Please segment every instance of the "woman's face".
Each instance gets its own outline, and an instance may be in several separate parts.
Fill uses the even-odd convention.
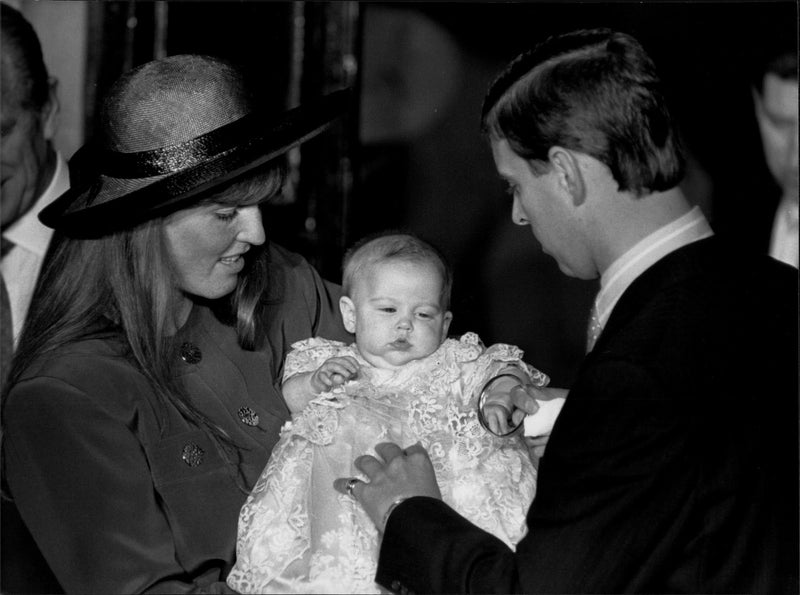
[[[208,203],[176,212],[167,218],[164,229],[167,247],[177,274],[177,287],[186,294],[211,299],[221,298],[235,290],[238,275],[245,264],[243,256],[251,247],[263,244],[266,238],[258,205],[241,206],[218,203]]]

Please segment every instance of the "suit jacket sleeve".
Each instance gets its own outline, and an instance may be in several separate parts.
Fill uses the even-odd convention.
[[[670,544],[672,521],[684,513],[692,496],[692,481],[680,480],[679,468],[689,460],[689,445],[679,437],[688,433],[675,430],[688,419],[672,400],[663,398],[657,383],[638,367],[622,362],[607,362],[582,375],[582,383],[574,386],[561,415],[570,419],[556,425],[545,457],[541,460],[539,492],[527,518],[532,531],[520,542],[516,552],[456,514],[442,502],[418,497],[405,502],[391,515],[382,543],[377,581],[390,588],[405,588],[417,592],[555,592],[618,592],[627,589],[644,552],[658,551],[660,542]],[[583,398],[591,390],[593,399]]]

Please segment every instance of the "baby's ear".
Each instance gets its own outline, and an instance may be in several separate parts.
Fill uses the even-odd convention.
[[[442,334],[441,340],[444,341],[448,336],[449,327],[453,317],[452,313],[448,310],[444,315],[443,319]]]
[[[340,310],[345,328],[348,332],[355,334],[356,330],[356,323],[355,306],[351,299],[345,295],[340,298],[339,304]]]

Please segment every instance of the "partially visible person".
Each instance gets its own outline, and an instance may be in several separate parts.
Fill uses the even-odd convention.
[[[304,259],[267,240],[262,206],[279,195],[286,176],[285,152],[321,131],[347,109],[349,93],[341,90],[283,113],[267,112],[241,72],[225,61],[210,56],[178,55],[146,63],[120,76],[105,97],[98,119],[98,136],[75,155],[84,183],[74,185],[40,213],[41,220],[55,230],[2,399],[3,475],[21,515],[63,589],[69,593],[174,593],[231,592],[224,581],[234,562],[238,513],[268,459],[289,411],[279,391],[285,355],[292,343],[316,335],[349,340],[336,307],[341,289],[324,281]]]
[[[0,61],[0,174],[2,178],[0,189],[0,228],[2,232],[2,256],[0,268],[9,296],[12,337],[17,344],[52,231],[38,220],[38,212],[69,188],[69,173],[64,159],[53,145],[58,113],[57,81],[48,75],[37,34],[19,11],[4,3],[0,3],[0,22],[2,26]]]
[[[796,49],[771,57],[763,66],[754,85],[753,98],[764,156],[769,170],[780,191],[780,199],[775,213],[770,235],[769,254],[775,258],[798,268],[800,260],[800,234],[798,222],[800,213],[798,182],[798,170],[800,159],[798,152],[798,56]]]
[[[424,446],[381,443],[354,463],[369,480],[350,490],[383,534],[376,580],[396,592],[599,593],[798,593],[798,277],[794,268],[714,235],[700,210],[692,207],[678,186],[684,172],[683,154],[655,66],[643,47],[630,35],[604,30],[583,30],[552,37],[516,58],[493,83],[484,102],[482,120],[499,174],[510,187],[513,223],[528,226],[565,275],[582,279],[602,278],[590,348],[552,431],[539,467],[537,494],[527,515],[528,533],[514,550],[457,513],[439,498],[433,464]],[[333,484],[344,493],[348,480],[345,476]]]
[[[528,384],[544,387],[548,377],[523,362],[520,349],[500,343],[485,348],[475,333],[446,338],[452,315],[449,309],[452,273],[437,249],[413,235],[389,233],[363,239],[345,255],[341,310],[346,328],[357,337],[353,344],[315,338],[296,343],[287,357],[282,388],[293,415],[260,479],[241,512],[236,563],[227,584],[242,593],[382,593],[374,580],[380,538],[369,518],[353,500],[334,491],[330,484],[339,476],[353,473],[353,455],[371,450],[375,442],[388,439],[403,443],[420,442],[430,449],[443,501],[513,548],[525,534],[525,512],[535,493],[536,471],[520,434],[501,439],[483,430],[476,415],[476,403],[489,378],[498,377],[486,390],[499,397],[523,390]]]
[[[38,212],[69,188],[69,177],[65,160],[53,145],[58,113],[57,81],[48,74],[37,33],[19,11],[5,3],[0,3],[0,229],[2,235],[0,247],[0,389],[4,383],[27,312],[43,259],[53,231],[39,222]],[[55,592],[60,588],[44,562],[12,502],[4,498],[1,503],[0,588],[3,592]]]

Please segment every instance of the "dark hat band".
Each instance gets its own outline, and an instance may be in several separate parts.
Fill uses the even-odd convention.
[[[256,111],[188,141],[152,150],[127,153],[111,151],[90,143],[78,150],[69,161],[71,186],[68,190],[40,212],[39,219],[46,225],[74,237],[95,237],[135,225],[155,216],[162,216],[196,201],[204,193],[209,192],[266,163],[321,132],[338,116],[345,111],[350,102],[351,91],[343,89],[296,107],[278,116]]]
[[[245,132],[258,125],[257,121],[264,118],[261,114],[255,112],[246,115],[228,124],[197,137],[181,143],[147,151],[126,153],[108,150],[99,150],[95,156],[100,162],[100,173],[111,177],[127,179],[139,179],[174,173],[181,171],[221,155],[240,144]]]

